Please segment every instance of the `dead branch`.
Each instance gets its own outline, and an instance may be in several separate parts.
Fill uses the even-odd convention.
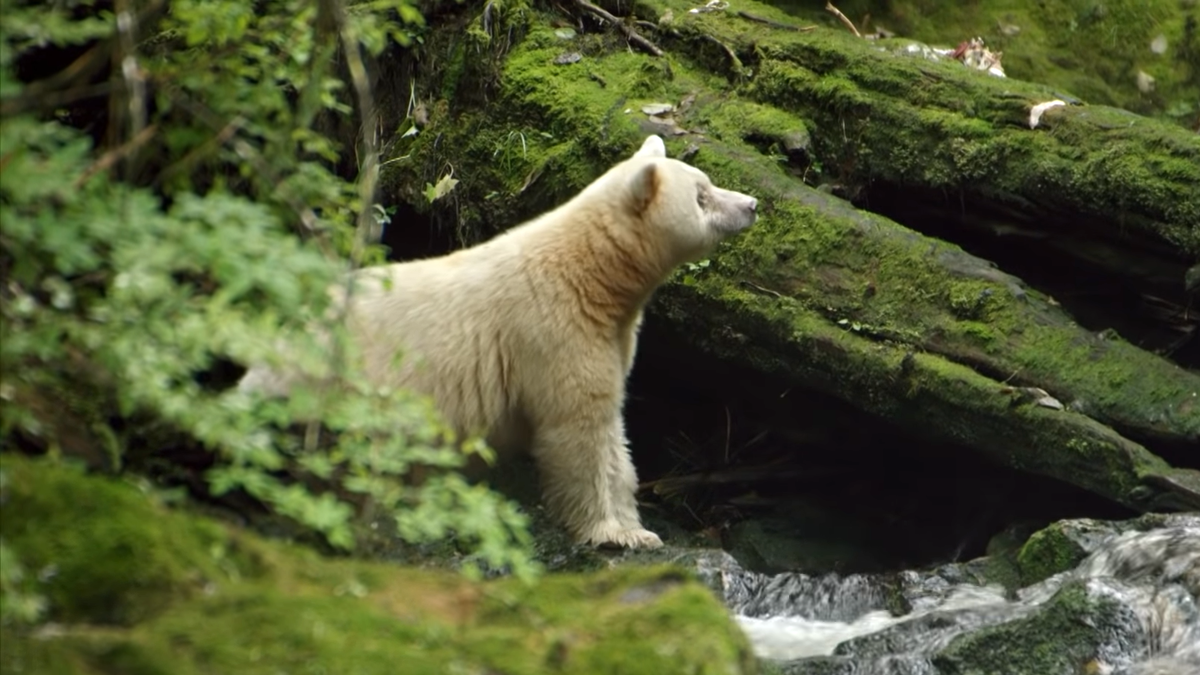
[[[741,280],[740,283],[754,290],[764,293],[769,294],[781,299],[787,297],[783,293],[767,288],[746,280]]]
[[[833,14],[848,28],[854,33],[857,38],[862,36],[852,21],[849,20],[831,1],[827,1],[825,9]]]
[[[143,128],[129,141],[116,148],[108,151],[87,168],[75,181],[73,185],[77,189],[88,181],[95,174],[108,169],[146,143],[156,133],[156,126],[152,124]]]
[[[201,158],[211,153],[214,149],[227,143],[247,120],[239,115],[231,120],[211,138],[193,148],[179,160],[164,168],[158,175],[153,184],[157,186],[168,182],[181,172],[190,171],[193,165]]]
[[[741,17],[750,21],[767,25],[774,28],[797,32],[807,32],[815,29],[816,25],[804,26],[797,26],[790,24],[775,21],[764,17],[759,16],[743,10],[740,10],[735,13]]]
[[[606,21],[614,25],[623,32],[628,41],[654,56],[663,56],[663,51],[658,47],[638,33],[630,26],[605,10],[592,4],[586,0],[574,0],[576,5],[584,11],[603,21]]]
[[[793,479],[803,477],[806,481],[844,474],[847,470],[843,468],[820,468],[793,466],[787,466],[788,458],[782,458],[761,465],[730,467],[675,476],[668,476],[651,481],[644,482],[639,485],[639,491],[650,490],[655,494],[662,495],[674,494],[692,488],[739,483],[751,483]]]
[[[723,42],[711,35],[703,34],[702,37],[706,40],[719,46],[725,53],[729,59],[732,68],[735,74],[739,76],[744,72],[742,63],[733,50]]]

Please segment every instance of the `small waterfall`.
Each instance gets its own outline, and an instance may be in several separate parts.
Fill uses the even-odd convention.
[[[1010,629],[1019,637],[1023,619],[1030,626],[1082,625],[1087,632],[1085,655],[1063,655],[1063,660],[1077,659],[1064,673],[1088,672],[1097,675],[1200,675],[1200,515],[1172,515],[1148,531],[1131,530],[1081,543],[1091,554],[1075,568],[1007,595],[1002,587],[973,584],[972,566],[980,562],[946,565],[927,572],[906,571],[888,575],[809,575],[794,573],[767,575],[744,571],[730,560],[700,570],[718,587],[761,658],[779,662],[784,672],[799,675],[930,675],[958,672],[964,637],[992,628]],[[1011,637],[994,639],[994,645],[1020,650]],[[1052,639],[1054,627],[1033,635]]]

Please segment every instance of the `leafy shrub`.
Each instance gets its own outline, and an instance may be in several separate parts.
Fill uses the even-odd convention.
[[[416,542],[455,536],[486,564],[533,576],[525,516],[508,500],[454,472],[471,452],[490,453],[479,441],[456,443],[428,400],[405,391],[373,391],[356,377],[325,289],[351,266],[380,260],[383,252],[368,240],[387,215],[372,202],[378,122],[363,86],[361,49],[377,57],[390,41],[406,46],[421,31],[421,15],[405,0],[384,0],[345,6],[337,0],[269,0],[258,3],[204,0],[175,0],[168,5],[151,1],[124,18],[89,10],[90,2],[5,4],[0,16],[0,86],[3,90],[3,124],[0,128],[0,318],[4,323],[0,349],[0,437],[7,446],[18,433],[56,450],[82,433],[98,441],[116,466],[133,443],[154,443],[153,434],[136,435],[157,425],[184,431],[215,453],[219,462],[206,474],[214,494],[239,488],[347,550],[354,547],[352,498],[393,514],[400,537]],[[71,101],[96,86],[58,75],[23,83],[14,76],[20,59],[48,46],[89,45],[81,59],[123,64],[98,84],[108,93],[108,130],[101,144],[68,122],[79,108]],[[349,388],[308,387],[286,400],[265,400],[201,386],[199,376],[219,362],[278,362],[284,353],[288,362],[312,374],[344,373]],[[349,116],[356,110],[365,121],[363,148],[344,148],[317,128],[320,121]],[[332,167],[346,153],[364,157],[357,181],[341,179]],[[402,480],[416,464],[435,469],[420,486]],[[152,419],[151,425],[111,424],[132,416]],[[314,324],[324,325],[332,341],[313,338]],[[338,75],[340,53],[354,87]],[[306,435],[288,430],[307,423]]]

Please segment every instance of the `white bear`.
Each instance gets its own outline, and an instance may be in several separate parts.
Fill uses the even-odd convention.
[[[544,501],[551,515],[564,525],[579,543],[658,548],[661,538],[641,525],[635,498],[637,478],[627,445],[622,414],[626,380],[632,365],[644,306],[653,292],[679,264],[706,256],[723,238],[746,229],[756,221],[756,198],[714,186],[704,172],[667,156],[661,137],[650,135],[634,155],[610,169],[565,204],[478,245],[439,257],[357,270],[346,321],[374,385],[409,388],[431,396],[445,418],[460,435],[481,435],[502,455],[517,448],[529,450],[538,468]],[[287,374],[251,367],[239,388],[284,395],[290,382]]]

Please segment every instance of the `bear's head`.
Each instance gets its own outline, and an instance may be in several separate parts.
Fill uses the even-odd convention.
[[[674,264],[703,258],[724,238],[747,228],[756,222],[757,199],[748,195],[715,186],[704,172],[679,160],[667,158],[664,143],[658,135],[647,137],[638,151],[624,163],[625,167],[619,174],[625,182],[627,206],[634,214],[636,226],[658,231],[662,236],[654,237],[655,241],[670,248],[666,253]]]

